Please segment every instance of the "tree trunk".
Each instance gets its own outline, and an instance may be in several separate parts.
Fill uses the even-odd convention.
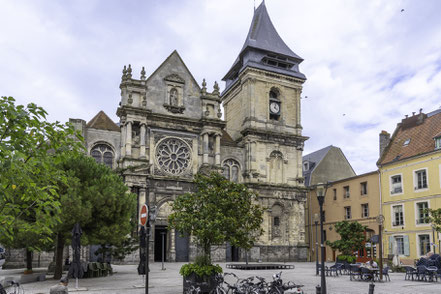
[[[32,271],[32,270],[33,252],[27,248],[26,249],[26,267],[28,271]]]
[[[58,233],[57,236],[56,253],[55,251],[56,256],[55,263],[56,261],[55,268],[54,279],[57,280],[61,279],[63,271],[63,254],[65,242],[64,235],[63,237],[62,233]]]

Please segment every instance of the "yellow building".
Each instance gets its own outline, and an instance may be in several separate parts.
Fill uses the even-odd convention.
[[[335,230],[335,224],[344,220],[352,221],[356,221],[367,227],[366,232],[366,237],[368,241],[374,235],[378,234],[379,224],[375,221],[380,211],[378,171],[368,173],[332,182],[326,193],[323,207],[324,215],[324,233],[325,239],[332,242],[340,239],[340,235]],[[320,244],[320,228],[319,224],[315,228],[314,215],[319,214],[319,207],[317,198],[316,189],[312,189],[309,194],[310,198],[310,219],[308,223],[310,228],[311,236],[310,248],[311,260],[315,260],[316,229],[318,229],[318,239]],[[367,242],[367,248],[363,252],[359,252],[359,256],[364,256],[365,260],[372,257],[377,257],[377,246],[372,246]],[[325,260],[333,262],[340,253],[334,251],[326,245]]]
[[[383,131],[380,135],[380,158],[377,164],[380,170],[382,211],[385,218],[383,240],[385,255],[397,253],[403,263],[410,263],[431,251],[439,252],[439,237],[433,230],[427,218],[427,208],[436,209],[441,207],[441,109],[427,114],[420,112],[404,119],[397,126],[391,138],[387,132]]]

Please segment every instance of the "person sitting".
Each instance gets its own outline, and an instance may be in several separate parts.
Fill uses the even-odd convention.
[[[369,266],[373,268],[377,268],[378,266],[378,265],[374,260],[370,260],[368,263]]]
[[[62,279],[61,277],[59,284],[57,285],[52,286],[50,289],[50,294],[68,294],[68,279],[67,277],[63,277]]]

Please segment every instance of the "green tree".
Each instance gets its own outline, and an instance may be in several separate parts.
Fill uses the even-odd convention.
[[[441,232],[441,208],[437,208],[439,209],[427,209],[427,211],[429,215],[428,220],[434,227],[437,232]]]
[[[205,263],[211,264],[211,258],[210,253],[212,245],[219,245],[229,242],[234,246],[250,249],[254,243],[263,233],[261,226],[263,219],[263,210],[257,203],[257,195],[251,191],[244,185],[231,182],[218,173],[213,173],[208,176],[198,174],[195,178],[196,191],[192,193],[187,193],[178,197],[171,206],[173,211],[169,218],[169,227],[177,230],[178,232],[187,233],[195,237],[197,243],[203,250]]]
[[[105,165],[96,163],[94,159],[83,154],[73,154],[67,157],[57,167],[66,173],[68,181],[60,183],[60,199],[61,205],[60,222],[56,228],[57,235],[56,258],[56,270],[54,278],[58,280],[61,276],[63,260],[63,248],[71,237],[71,232],[75,223],[79,222],[83,231],[82,244],[98,244],[104,247],[121,246],[126,243],[133,228],[132,218],[136,212],[136,194],[128,193],[128,189],[122,178]]]
[[[352,255],[354,251],[356,251],[363,248],[365,240],[365,233],[366,227],[355,221],[351,222],[347,221],[342,221],[335,224],[335,228],[336,232],[340,235],[340,239],[333,242],[327,241],[326,240],[326,244],[330,246],[334,250],[339,250],[342,254],[347,255]]]
[[[65,175],[56,168],[55,164],[63,160],[65,150],[76,152],[82,150],[81,138],[70,125],[65,125],[58,122],[50,123],[46,121],[46,110],[31,103],[26,106],[20,105],[15,105],[15,100],[11,97],[0,97],[0,243],[14,245],[14,238],[21,239],[16,243],[18,244],[32,235],[38,237],[26,247],[32,250],[37,249],[49,241],[54,227],[59,220],[58,213],[60,206],[58,196],[57,183],[66,181]]]

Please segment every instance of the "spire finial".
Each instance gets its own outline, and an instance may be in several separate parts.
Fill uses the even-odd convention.
[[[145,80],[146,78],[145,74],[146,74],[144,66],[143,65],[141,72],[141,80]]]
[[[202,84],[202,92],[205,93],[206,93],[207,88],[206,87],[207,84],[205,79],[204,77]]]
[[[213,94],[219,94],[219,86],[216,80],[213,87],[214,89]]]
[[[127,71],[126,66],[125,64],[124,67],[122,71],[123,75],[122,76],[122,80],[125,80],[126,78]]]
[[[128,65],[127,74],[127,78],[130,79],[132,78],[132,71],[131,64]]]

